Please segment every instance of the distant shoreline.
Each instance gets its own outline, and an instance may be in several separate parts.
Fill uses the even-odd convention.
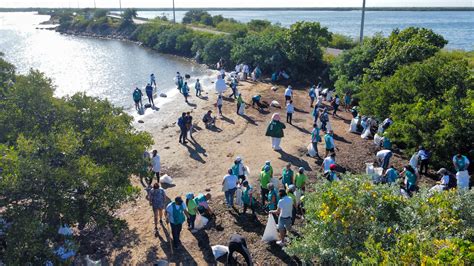
[[[239,8],[235,7],[231,8],[219,8],[207,7],[195,8],[188,7],[184,8],[176,8],[175,11],[187,11],[193,9],[200,9],[208,11],[356,11],[361,10],[361,7],[288,7],[268,8],[270,7],[262,8],[257,8],[245,7]],[[367,7],[366,11],[474,11],[474,7]],[[53,9],[67,9],[76,10],[77,8],[62,8],[58,7],[44,8],[32,8],[0,8],[0,12],[22,12],[45,11]],[[172,11],[172,8],[138,8],[137,6],[136,11]],[[119,11],[121,10],[113,6],[108,8],[99,8],[113,11]],[[85,8],[79,8],[80,9],[86,9]]]

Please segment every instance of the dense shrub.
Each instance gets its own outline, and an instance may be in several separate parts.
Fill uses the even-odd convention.
[[[230,52],[232,48],[232,40],[229,38],[214,38],[209,41],[205,46],[202,53],[202,59],[204,63],[210,65],[214,65],[222,58],[225,63],[227,68],[232,67],[230,56]]]
[[[329,44],[328,46],[332,48],[341,49],[345,50],[350,49],[356,46],[356,43],[353,38],[340,34],[332,34],[332,39]]]
[[[461,261],[467,263],[472,262],[472,254],[469,261],[466,255],[473,249],[474,231],[473,223],[474,216],[471,210],[474,206],[474,191],[465,192],[449,191],[430,195],[427,191],[423,191],[408,199],[399,194],[398,186],[378,185],[373,185],[367,176],[345,176],[341,182],[337,182],[320,184],[315,187],[316,191],[305,196],[306,223],[301,233],[301,237],[294,239],[287,250],[290,254],[295,255],[306,262],[313,262],[337,264],[360,261],[365,263],[374,262],[393,261],[397,255],[394,250],[401,249],[411,240],[420,240],[431,251],[426,254],[441,259],[448,251],[441,246],[437,247],[428,247],[428,243],[452,243],[451,250],[464,249],[461,255],[454,255]],[[414,261],[425,254],[402,252],[398,255],[407,256],[404,261]],[[410,251],[417,251],[414,247]]]
[[[86,225],[98,229],[108,228],[117,222],[112,213],[124,203],[132,199],[139,190],[131,185],[130,175],[139,173],[142,167],[140,162],[144,151],[153,141],[147,133],[137,133],[131,123],[133,118],[124,113],[121,108],[113,107],[109,102],[79,94],[63,99],[53,98],[53,84],[39,72],[33,71],[25,76],[16,76],[14,85],[10,86],[0,85],[6,96],[0,103],[0,167],[2,171],[0,181],[0,205],[2,209],[1,218],[10,223],[8,228],[0,228],[5,234],[2,238],[6,243],[6,249],[1,261],[9,265],[43,265],[47,260],[56,261],[52,248],[57,244],[58,228],[63,222],[78,228],[80,234]]]

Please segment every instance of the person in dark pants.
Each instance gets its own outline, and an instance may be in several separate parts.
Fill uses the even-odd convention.
[[[183,201],[181,197],[176,197],[174,202],[169,203],[166,209],[167,215],[167,222],[170,223],[171,229],[172,230],[173,244],[174,248],[178,248],[178,246],[181,242],[180,241],[180,234],[182,229],[182,225],[186,219],[189,215],[186,209],[186,205]]]
[[[185,144],[187,143],[186,139],[187,135],[186,118],[186,113],[183,112],[182,114],[182,118],[181,116],[178,121],[178,125],[180,129],[180,131],[179,142]]]
[[[418,156],[420,160],[420,168],[419,173],[420,175],[424,174],[427,175],[428,173],[429,156],[429,152],[422,146],[419,147]],[[424,168],[424,173],[423,171]]]
[[[227,259],[227,265],[237,265],[237,263],[233,256],[234,252],[241,254],[244,258],[246,262],[246,265],[251,266],[253,265],[249,250],[248,250],[245,238],[237,234],[233,234],[230,238],[228,246],[229,250],[228,256]]]
[[[153,105],[154,107],[153,94],[153,87],[149,84],[148,83],[145,89],[148,99],[149,103]]]

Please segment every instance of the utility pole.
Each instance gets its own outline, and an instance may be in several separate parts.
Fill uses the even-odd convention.
[[[122,7],[121,0],[119,0],[119,5],[120,11],[122,11]]]
[[[96,9],[96,0],[94,0],[94,9]]]
[[[366,0],[363,0],[362,13],[361,23],[360,36],[360,43],[363,43],[364,24],[365,16],[365,12]]]
[[[175,4],[174,0],[172,0],[173,6],[173,23],[176,23],[175,14]]]

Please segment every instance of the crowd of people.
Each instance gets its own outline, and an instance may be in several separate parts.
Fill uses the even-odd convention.
[[[233,163],[228,169],[221,183],[227,208],[234,209],[244,216],[249,210],[254,217],[257,211],[264,211],[277,217],[280,240],[276,243],[284,247],[287,243],[287,233],[291,231],[296,219],[304,214],[304,196],[309,179],[303,167],[294,167],[290,162],[279,172],[275,171],[269,160],[264,163],[258,175],[258,181],[254,184],[249,178],[249,172],[241,157],[236,157]],[[332,109],[332,119],[338,118],[339,106],[344,106],[343,110],[352,114],[355,127],[362,127],[356,131],[366,138],[372,134],[372,128],[376,123],[374,119],[361,115],[349,92],[342,99],[320,83],[309,88],[309,105],[312,109],[312,129],[309,141],[308,154],[320,163],[322,175],[328,182],[343,182],[336,159],[336,153],[340,151],[336,145],[329,114]],[[155,149],[151,155],[145,155],[149,167],[158,179],[153,183],[153,177],[149,177],[146,185],[147,197],[153,210],[154,217],[155,233],[158,234],[158,220],[162,224],[164,218],[170,225],[173,238],[173,247],[178,248],[180,244],[180,234],[185,220],[191,233],[196,233],[195,222],[198,216],[203,216],[209,219],[215,218],[209,202],[212,198],[210,193],[187,193],[184,198],[177,196],[169,204],[165,191],[160,185],[160,158]],[[375,130],[374,140],[379,148],[375,154],[374,163],[382,169],[378,182],[393,184],[401,181],[402,192],[410,196],[417,191],[420,177],[429,173],[430,151],[421,145],[411,160],[402,169],[398,169],[390,162],[395,153],[385,132],[395,122],[390,118],[386,118]],[[286,114],[286,123],[282,122],[279,113],[273,113],[264,135],[270,137],[273,151],[282,151],[281,144],[287,125],[292,125],[295,112],[295,105],[302,105],[295,99],[293,89],[290,84],[283,92]],[[467,172],[470,163],[467,157],[459,153],[452,158],[456,176],[443,167],[436,172],[440,177],[440,181],[432,190],[445,190],[456,186],[460,189],[469,188],[469,176]],[[235,99],[237,115],[242,115],[245,103],[243,96],[238,90],[239,81],[248,79],[259,80],[262,72],[257,66],[252,72],[247,64],[238,64],[228,78],[228,85],[232,93],[226,97]],[[185,145],[191,136],[193,124],[192,115],[183,112],[177,123],[180,129],[179,142]],[[241,236],[233,236],[232,244],[246,259],[251,260],[245,241]],[[188,82],[177,72],[175,83],[187,102],[189,91]],[[203,116],[202,121],[207,129],[215,127],[216,117],[212,116],[213,110],[208,110]],[[251,97],[252,106],[260,109],[269,108],[261,94],[256,94]],[[150,104],[154,105],[153,98],[153,90],[156,86],[156,79],[152,73],[150,82],[145,89]],[[219,91],[216,104],[218,115],[223,116],[222,109],[225,95]],[[140,109],[142,93],[138,87],[133,93],[136,109]],[[194,86],[197,98],[201,96],[202,87],[198,78]],[[226,79],[225,71],[221,71],[218,79]],[[286,72],[277,73],[278,78],[285,77]],[[261,190],[255,191],[259,185]],[[357,132],[352,130],[352,122],[350,132]]]

